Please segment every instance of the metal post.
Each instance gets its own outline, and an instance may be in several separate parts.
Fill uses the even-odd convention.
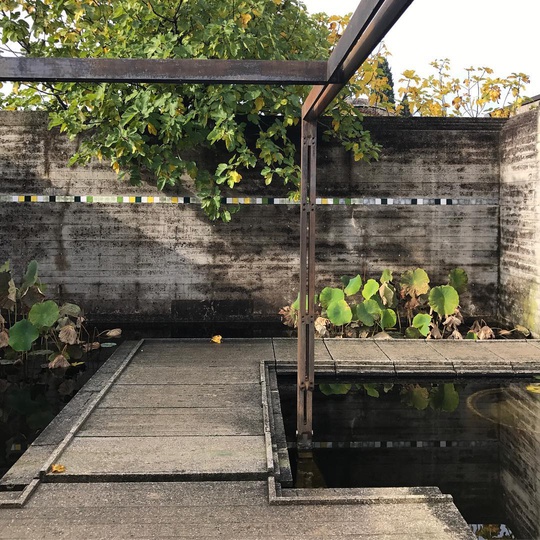
[[[299,451],[312,449],[312,435],[313,413],[312,403],[314,386],[314,351],[315,333],[314,329],[315,315],[314,299],[315,295],[315,230],[316,184],[317,120],[302,120],[301,161],[301,202],[300,225],[300,292],[298,329],[297,376],[297,443]]]

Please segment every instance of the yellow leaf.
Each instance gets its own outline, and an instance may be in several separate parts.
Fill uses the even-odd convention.
[[[214,335],[211,339],[212,342],[220,344],[222,341],[222,336],[220,335]]]
[[[240,15],[242,27],[245,28],[246,28],[248,24],[252,17],[250,14],[242,14]]]
[[[236,171],[230,171],[229,174],[230,177],[235,184],[239,183],[241,181],[242,177],[242,175]]]
[[[401,74],[406,78],[410,78],[414,77],[415,73],[415,71],[413,70],[406,70]]]
[[[83,8],[82,8],[75,11],[74,18],[75,22],[76,22],[83,16],[85,12]]]
[[[156,128],[153,124],[149,123],[148,124],[148,131],[153,135],[157,135],[157,130]]]
[[[526,387],[526,390],[532,393],[540,394],[540,383],[534,383],[536,384],[531,384]]]
[[[281,0],[273,0],[275,2],[273,3],[277,5],[281,4]]]
[[[260,96],[255,99],[255,107],[258,113],[263,107],[265,102],[263,97]]]
[[[120,166],[118,162],[114,162],[112,165],[113,170],[118,174],[119,174],[120,170]]]
[[[51,467],[50,472],[53,473],[62,473],[66,471],[66,467],[64,465],[58,464],[52,464]]]

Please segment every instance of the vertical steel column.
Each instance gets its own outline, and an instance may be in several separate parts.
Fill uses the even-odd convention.
[[[297,438],[298,450],[310,450],[312,446],[312,431],[313,415],[312,402],[314,386],[314,350],[315,334],[314,330],[315,314],[314,298],[315,294],[315,220],[316,198],[316,166],[317,144],[317,120],[302,120],[301,145],[301,202],[300,225],[300,292],[298,328],[297,375]]]

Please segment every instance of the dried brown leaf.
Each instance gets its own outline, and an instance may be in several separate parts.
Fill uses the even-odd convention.
[[[512,331],[511,331],[504,329],[500,329],[498,333],[499,333],[500,336],[508,336],[512,335]]]
[[[291,306],[284,306],[279,312],[283,323],[287,326],[292,327],[290,328],[295,328],[297,324],[297,314],[296,310],[291,310]]]
[[[324,337],[328,334],[328,330],[327,326],[329,322],[329,320],[323,317],[319,317],[315,320],[315,324],[314,322],[316,332],[318,333],[320,337]]]
[[[59,473],[63,473],[66,471],[66,467],[64,465],[58,464],[52,464],[51,467],[50,472],[53,473],[57,474]]]
[[[461,340],[463,339],[463,337],[461,333],[456,329],[449,335],[448,339]]]
[[[118,337],[122,334],[122,330],[120,328],[116,328],[106,332],[105,336],[109,338],[113,338]]]
[[[98,342],[93,342],[91,343],[84,343],[82,346],[83,351],[86,352],[99,349],[101,346],[102,345]]]
[[[58,355],[50,362],[49,362],[48,366],[50,369],[61,368],[67,368],[71,365],[66,358],[62,355]]]
[[[62,328],[59,333],[59,337],[60,341],[67,344],[72,345],[76,344],[78,341],[78,337],[77,330],[73,326],[69,325]]]
[[[438,339],[442,339],[442,335],[437,325],[433,325],[430,332],[428,336],[429,338]]]
[[[481,340],[494,339],[495,337],[493,330],[487,325],[483,325],[477,334],[479,340]]]
[[[3,348],[8,346],[9,344],[9,336],[7,332],[8,331],[2,330],[0,333],[0,348]]]

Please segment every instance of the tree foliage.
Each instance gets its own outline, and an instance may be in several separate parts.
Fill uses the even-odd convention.
[[[280,178],[295,195],[301,174],[291,133],[299,120],[301,104],[309,89],[303,86],[116,84],[44,83],[14,85],[12,93],[4,99],[4,109],[46,109],[50,114],[50,124],[73,137],[82,134],[80,148],[70,162],[83,164],[94,158],[110,161],[112,168],[135,184],[152,178],[161,189],[193,181],[204,211],[212,219],[229,220],[232,209],[221,204],[221,198],[227,188],[234,190],[249,177],[267,185]],[[3,46],[33,57],[193,58],[300,60],[327,58],[335,40],[327,21],[310,16],[298,0],[131,0],[1,0],[0,23]],[[376,158],[377,148],[362,128],[361,114],[343,97],[324,120],[326,135],[337,138],[358,160]],[[193,160],[192,148],[210,147],[228,157],[216,166]],[[352,88],[345,96],[356,93]]]

